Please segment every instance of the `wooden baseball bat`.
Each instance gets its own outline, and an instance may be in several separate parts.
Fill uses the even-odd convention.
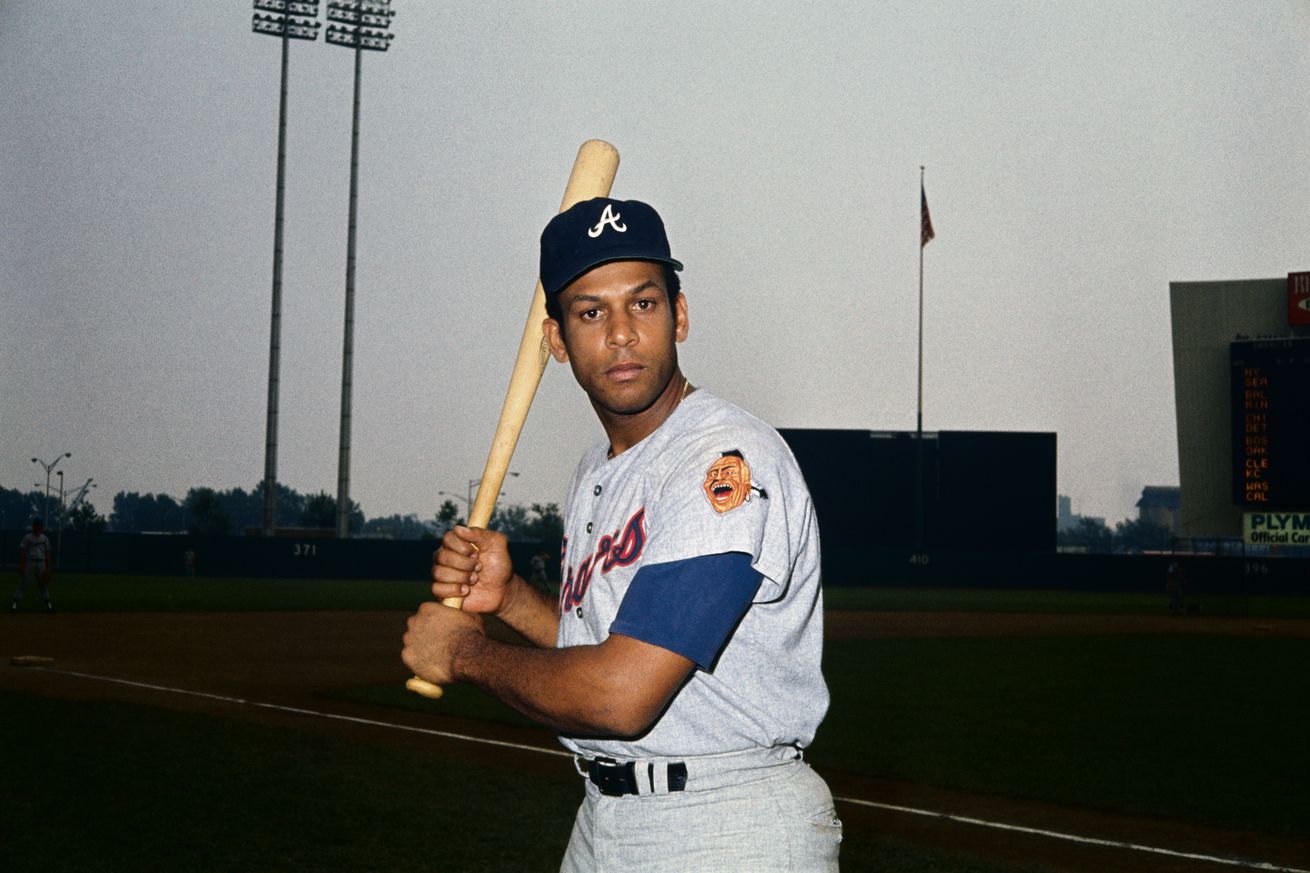
[[[469,512],[468,526],[485,528],[489,522],[513,453],[550,354],[542,330],[542,323],[547,316],[543,287],[538,280],[535,290],[501,413],[475,500]],[[617,149],[608,142],[593,139],[583,143],[578,152],[560,207],[560,213],[581,201],[608,195],[618,168],[619,156]],[[415,676],[406,681],[406,689],[436,700],[442,696],[442,687]],[[460,609],[464,598],[453,597],[442,600],[444,606]]]

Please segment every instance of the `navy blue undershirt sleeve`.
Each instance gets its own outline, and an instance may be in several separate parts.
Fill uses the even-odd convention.
[[[745,553],[729,552],[640,567],[629,586],[610,631],[641,640],[684,656],[704,670],[709,669],[735,628],[750,606],[763,576],[751,566],[751,557]]]

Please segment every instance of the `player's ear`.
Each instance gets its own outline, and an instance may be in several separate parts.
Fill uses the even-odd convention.
[[[557,320],[547,317],[542,324],[543,335],[547,343],[551,355],[560,363],[567,363],[569,359],[563,336],[562,330]]]
[[[689,319],[686,299],[685,295],[679,292],[674,302],[675,338],[677,342],[682,342],[686,340],[689,332]]]

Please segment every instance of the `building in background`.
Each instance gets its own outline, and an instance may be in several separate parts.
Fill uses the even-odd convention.
[[[1168,528],[1174,536],[1178,536],[1181,530],[1180,519],[1181,488],[1177,486],[1145,486],[1139,499],[1136,504],[1139,514],[1139,520],[1161,527]]]
[[[1094,517],[1082,515],[1072,512],[1072,500],[1070,496],[1060,494],[1057,499],[1057,514],[1056,527],[1057,533],[1066,533],[1079,527],[1080,523],[1085,520],[1103,528],[1106,524],[1105,517]]]
[[[1057,515],[1056,528],[1058,533],[1070,530],[1075,527],[1077,523],[1077,519],[1072,512],[1072,507],[1071,498],[1066,495],[1058,495],[1057,500]]]

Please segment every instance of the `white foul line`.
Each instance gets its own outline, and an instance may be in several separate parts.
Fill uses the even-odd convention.
[[[431,729],[287,706],[130,680],[38,666],[39,670],[82,678],[171,693],[202,698],[222,702],[327,719],[411,732],[483,744],[572,758],[572,754],[564,751]]]
[[[837,801],[903,813],[1039,836],[1083,844],[1157,854],[1183,859],[1201,861],[1256,870],[1278,871],[1278,873],[1310,873],[1300,868],[1280,866],[1268,863],[1179,851],[1126,842],[1087,837],[1042,829],[990,821],[976,818],[852,798],[836,797]]]
[[[1134,843],[1102,839],[963,816],[848,797],[833,797],[839,802],[926,817],[1083,844],[1162,855],[1176,858],[1278,873],[1310,873],[1310,870],[1276,865],[1271,863],[1184,852]],[[36,670],[228,703],[440,737],[474,743],[571,758],[572,754],[566,751],[338,714],[249,700],[240,698],[49,667],[35,667]]]

